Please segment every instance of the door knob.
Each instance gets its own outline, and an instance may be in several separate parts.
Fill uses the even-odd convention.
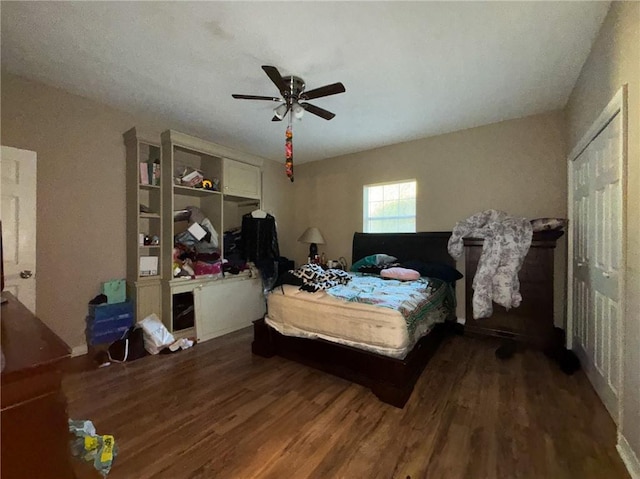
[[[31,277],[32,277],[33,274],[31,270],[24,270],[20,272],[20,277],[23,279],[27,279]]]
[[[603,271],[602,274],[605,278],[609,278],[610,277],[610,273],[608,272]]]
[[[581,267],[585,264],[582,262],[578,262],[577,265],[579,267]]]

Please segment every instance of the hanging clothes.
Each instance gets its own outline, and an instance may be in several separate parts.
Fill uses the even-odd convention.
[[[242,216],[242,251],[245,260],[254,262],[262,274],[263,278],[275,278],[277,271],[276,265],[279,257],[279,250],[275,218],[269,214],[264,217],[254,217],[251,212]]]

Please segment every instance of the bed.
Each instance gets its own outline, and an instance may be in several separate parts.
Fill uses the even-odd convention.
[[[454,329],[455,307],[451,300],[444,310],[439,306],[438,321],[420,323],[414,336],[407,333],[407,324],[400,313],[379,306],[343,301],[323,292],[319,294],[299,291],[296,286],[286,285],[279,291],[275,290],[270,294],[267,316],[254,322],[253,353],[264,357],[278,355],[311,366],[368,387],[381,401],[400,408],[406,404],[421,373],[445,336]],[[455,267],[454,261],[448,254],[447,245],[451,232],[417,233],[381,233],[377,234],[355,233],[352,246],[352,261],[383,252],[402,260],[416,260],[442,263]],[[429,281],[430,288],[442,291],[446,287],[452,292],[452,285]],[[312,316],[323,318],[321,322],[312,322]]]

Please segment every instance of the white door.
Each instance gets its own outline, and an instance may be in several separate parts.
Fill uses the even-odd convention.
[[[35,314],[36,300],[35,274],[36,270],[36,162],[37,156],[35,152],[2,146],[0,158],[1,192],[1,218],[2,224],[5,290],[12,293],[31,311]]]
[[[591,237],[587,230],[591,223],[589,219],[591,209],[589,164],[590,151],[586,150],[574,161],[572,170],[573,182],[573,256],[572,261],[573,273],[574,323],[574,337],[576,341],[585,351],[592,349],[593,335],[588,329],[592,305],[591,299],[592,295],[589,271],[589,241]]]
[[[619,111],[573,163],[573,236],[573,318],[575,346],[591,382],[614,419],[618,420],[618,398],[621,374],[620,351],[621,300],[623,223],[622,180],[623,175],[622,116]]]

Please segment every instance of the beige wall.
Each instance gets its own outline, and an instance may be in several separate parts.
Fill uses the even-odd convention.
[[[628,163],[626,235],[627,246],[626,253],[626,309],[624,321],[622,413],[621,432],[634,450],[636,455],[640,457],[640,257],[640,17],[640,2],[613,2],[572,93],[566,108],[569,150],[577,143],[623,84],[628,84]]]
[[[284,162],[284,158],[282,162],[266,161],[263,168],[263,196],[264,210],[273,215],[276,219],[280,253],[283,256],[291,257],[296,245],[297,236],[294,237],[296,229],[294,219],[295,211],[293,199],[294,197],[294,191],[291,182],[285,173]]]
[[[2,117],[2,144],[38,152],[37,205],[37,314],[73,348],[84,344],[84,319],[87,313],[87,302],[98,293],[102,281],[125,276],[125,150],[121,134],[133,126],[159,139],[160,131],[170,128],[196,135],[185,126],[156,118],[152,119],[133,116],[92,101],[34,82],[29,81],[3,72],[1,85]],[[281,228],[289,228],[294,214],[287,209],[285,181],[279,178],[280,164],[266,160],[264,167],[264,208],[275,215]],[[286,250],[288,243],[285,237],[281,243]]]
[[[416,177],[419,187],[417,227],[419,231],[450,230],[457,221],[483,209],[494,208],[529,217],[566,216],[566,172],[561,163],[565,149],[560,112],[552,112],[335,158],[296,166],[296,182],[290,183],[280,162],[266,161],[263,173],[264,208],[277,218],[281,253],[302,262],[306,258],[308,247],[297,242],[297,238],[308,225],[317,225],[323,232],[328,243],[321,248],[331,259],[343,256],[350,262],[351,234],[362,229],[362,185]],[[134,125],[151,135],[157,135],[168,127],[191,133],[187,127],[156,119],[136,117],[80,97],[8,74],[2,74],[2,142],[7,145],[36,151],[38,155],[38,232],[37,313],[72,346],[82,345],[86,302],[97,294],[101,281],[125,275],[125,195],[124,148],[120,134]],[[564,240],[560,241],[557,259],[556,323],[562,324],[564,297]],[[463,290],[459,288],[459,316],[464,317]]]
[[[416,178],[418,187],[416,227],[418,231],[451,231],[457,221],[462,220],[477,212],[491,208],[504,210],[510,214],[527,217],[567,217],[567,187],[563,115],[560,111],[503,122],[297,166],[295,188],[297,236],[301,234],[306,226],[319,226],[327,243],[319,248],[330,258],[343,256],[350,262],[353,231],[362,231],[362,205],[363,185]],[[564,305],[564,259],[565,237],[559,241],[556,265],[556,323],[562,324]],[[296,262],[304,261],[309,251],[306,245],[296,244]],[[458,290],[459,316],[465,316],[462,286]]]
[[[411,178],[418,179],[418,206],[417,227],[419,231],[451,230],[455,222],[483,209],[495,208],[526,217],[566,216],[566,170],[563,163],[566,148],[563,132],[563,117],[559,111],[504,122],[331,159],[296,166],[296,182],[290,183],[280,162],[266,161],[263,173],[264,208],[277,218],[281,253],[302,262],[309,248],[296,240],[307,226],[314,225],[321,229],[328,243],[321,248],[331,259],[343,256],[350,262],[352,232],[362,230],[362,185]],[[7,74],[2,75],[2,143],[38,152],[38,314],[72,346],[82,345],[86,302],[97,293],[102,280],[123,276],[125,271],[124,150],[121,133],[134,125],[151,135],[157,135],[168,127],[191,133],[186,126],[133,116],[63,91]],[[564,239],[561,239],[556,263],[557,323],[562,324],[564,297]],[[463,290],[459,288],[459,316],[464,317]]]

